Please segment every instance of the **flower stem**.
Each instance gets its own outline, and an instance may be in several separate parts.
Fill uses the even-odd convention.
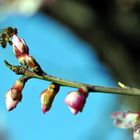
[[[43,80],[59,84],[59,85],[64,86],[75,88],[85,88],[90,92],[100,92],[110,94],[114,94],[125,95],[140,96],[140,89],[127,87],[128,88],[121,88],[117,87],[117,88],[98,86],[87,84],[77,82],[73,81],[71,81],[60,78],[46,74],[40,75],[37,74],[23,66],[14,66],[10,64],[6,61],[4,61],[6,66],[18,75],[22,75],[26,76],[30,78],[34,78]]]

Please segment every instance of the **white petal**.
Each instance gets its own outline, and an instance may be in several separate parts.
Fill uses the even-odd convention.
[[[126,129],[124,128],[130,128],[134,127],[137,123],[139,118],[139,113],[128,112],[124,113],[126,112],[114,112],[111,116],[114,120],[115,118],[114,123],[114,125],[117,127]]]
[[[136,140],[140,140],[140,129],[139,129],[133,132],[133,139]]]
[[[79,112],[77,110],[72,108],[68,106],[71,112],[75,115]]]
[[[13,100],[11,96],[11,90],[9,90],[6,94],[5,99],[6,97],[6,107],[8,111],[10,111],[14,108],[15,108],[19,101],[16,100],[16,101]]]

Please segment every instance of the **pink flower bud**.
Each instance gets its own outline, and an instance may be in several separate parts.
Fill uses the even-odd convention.
[[[22,77],[16,81],[11,89],[7,92],[5,96],[6,102],[6,106],[8,111],[10,111],[14,109],[21,100],[22,98],[22,91],[24,87],[25,83],[28,79],[24,77]]]
[[[51,107],[54,99],[59,90],[60,86],[60,85],[53,83],[51,84],[50,84],[48,88],[44,90],[41,94],[41,104],[42,112],[45,113],[50,110]]]
[[[12,89],[10,89],[6,94],[5,96],[6,100],[6,106],[8,111],[10,111],[14,109],[15,107],[16,109],[17,104],[18,104],[22,97],[21,95],[21,98],[17,100],[13,100],[12,97]]]
[[[19,59],[19,57],[24,56],[26,53],[26,55],[29,54],[29,50],[27,45],[26,44],[24,40],[18,37],[14,34],[12,37],[12,42],[13,44],[12,45],[15,56]]]
[[[23,39],[22,39],[18,37],[14,34],[13,36],[12,34],[12,45],[14,53],[16,57],[21,64],[26,66],[32,71],[38,74],[42,75],[44,73],[40,66],[37,62],[33,57],[29,55],[29,51],[28,47]]]
[[[78,91],[75,91],[69,92],[65,99],[65,103],[67,104],[70,109],[70,110],[75,116],[79,111],[82,112],[82,111],[86,101],[87,95],[88,97],[88,92],[84,91],[81,87]]]

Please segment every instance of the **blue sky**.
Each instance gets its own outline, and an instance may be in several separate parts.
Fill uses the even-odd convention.
[[[62,87],[54,102],[50,111],[44,115],[41,111],[41,108],[39,95],[49,84],[49,82],[39,80],[35,79],[31,79],[26,85],[23,91],[23,98],[22,103],[19,104],[16,109],[11,112],[7,112],[5,105],[4,95],[10,88],[19,76],[16,75],[4,66],[3,60],[6,59],[13,64],[18,64],[18,62],[14,56],[11,48],[9,45],[5,50],[0,48],[0,87],[1,96],[0,98],[1,106],[0,104],[1,123],[3,121],[9,137],[9,140],[38,140],[54,140],[58,139],[65,140],[102,140],[123,140],[125,136],[129,140],[127,133],[127,131],[115,128],[112,124],[112,121],[109,116],[112,111],[119,110],[119,106],[117,103],[117,96],[113,95],[90,93],[85,107],[82,113],[80,113],[76,116],[73,116],[64,102],[64,98],[69,91],[76,90],[71,88]],[[90,45],[79,38],[69,29],[53,19],[38,13],[31,17],[20,17],[12,16],[3,21],[0,26],[2,28],[9,26],[18,28],[19,36],[24,38],[29,47],[31,56],[34,56],[44,70],[49,74],[71,80],[98,85],[109,86],[115,86],[113,80],[109,74],[108,69],[103,66],[99,61],[95,52],[90,49]]]

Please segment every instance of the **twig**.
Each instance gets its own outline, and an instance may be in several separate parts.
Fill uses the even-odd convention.
[[[134,88],[117,88],[119,87],[115,88],[109,87],[98,86],[87,84],[77,82],[73,81],[71,81],[60,78],[46,74],[42,75],[39,75],[30,70],[24,66],[14,66],[10,64],[5,60],[4,62],[7,67],[18,75],[22,75],[26,76],[30,78],[35,78],[47,81],[56,83],[62,86],[64,86],[76,88],[85,88],[90,92],[100,92],[110,94],[128,95],[135,96],[140,96],[140,89]]]

